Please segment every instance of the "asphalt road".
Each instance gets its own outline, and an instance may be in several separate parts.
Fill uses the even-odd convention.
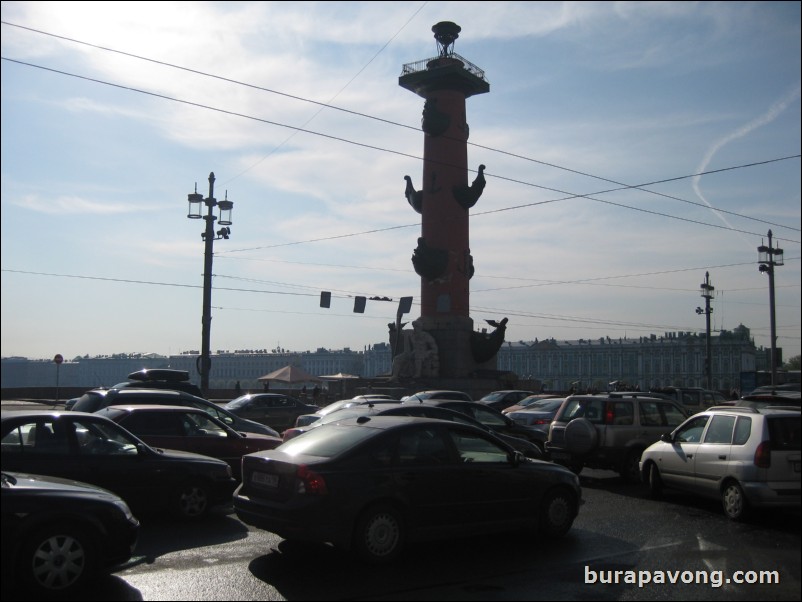
[[[725,518],[717,503],[671,494],[662,502],[649,500],[643,487],[623,484],[615,474],[591,470],[582,479],[586,503],[568,537],[553,540],[516,534],[414,545],[397,565],[379,568],[362,566],[349,555],[325,545],[290,545],[271,534],[246,527],[229,510],[197,525],[177,524],[165,518],[145,519],[135,559],[110,576],[101,578],[82,598],[89,600],[624,600],[800,600],[800,514],[771,512],[751,523],[734,523]],[[734,584],[737,571],[776,571],[779,584]],[[657,579],[655,571],[675,571],[680,583],[625,583],[626,577]],[[26,599],[20,592],[7,592],[4,584],[3,599]],[[708,583],[681,583],[683,578],[706,576]],[[619,583],[601,583],[614,576],[618,570]]]

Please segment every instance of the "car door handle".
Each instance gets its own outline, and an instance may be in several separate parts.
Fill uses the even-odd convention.
[[[689,459],[693,458],[693,454],[687,454],[687,458]]]
[[[727,458],[727,456],[725,455],[719,455],[718,458],[720,460],[726,460]]]

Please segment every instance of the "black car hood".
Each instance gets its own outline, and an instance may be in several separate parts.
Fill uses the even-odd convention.
[[[16,490],[26,490],[30,492],[43,491],[49,492],[58,491],[69,493],[91,493],[95,496],[104,496],[110,499],[118,499],[117,495],[107,490],[97,486],[73,480],[60,478],[53,476],[35,475],[26,473],[12,472],[5,472],[2,474],[11,476],[16,481],[12,487]]]

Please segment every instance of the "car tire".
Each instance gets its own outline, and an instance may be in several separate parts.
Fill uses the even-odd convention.
[[[640,460],[643,450],[637,449],[628,451],[619,470],[619,474],[626,483],[636,483],[641,481],[640,468]]]
[[[369,508],[362,513],[356,523],[353,539],[353,546],[356,552],[361,559],[371,564],[385,564],[391,562],[400,555],[405,541],[405,528],[403,519],[400,512],[392,506],[385,504],[379,504]]]
[[[175,514],[180,518],[184,520],[197,520],[205,517],[208,512],[210,504],[208,487],[203,483],[199,481],[190,481],[178,487],[174,495],[173,505]]]
[[[743,520],[747,517],[749,508],[747,500],[740,485],[735,481],[730,481],[724,484],[722,491],[722,506],[727,517],[735,521],[739,521]]]
[[[52,525],[39,529],[30,536],[23,547],[20,563],[17,567],[23,580],[29,588],[43,597],[66,594],[79,590],[95,572],[98,560],[98,546],[94,535],[88,530],[74,526]]]
[[[591,422],[584,418],[576,418],[568,423],[565,427],[564,436],[566,449],[574,455],[582,455],[586,454],[595,448],[598,441],[598,434],[595,427]]]
[[[650,462],[647,474],[647,482],[649,489],[650,495],[652,499],[661,499],[663,496],[663,482],[656,464]]]
[[[565,535],[570,529],[577,514],[577,502],[574,496],[568,491],[564,489],[553,489],[546,493],[541,504],[539,519],[539,528],[541,532],[550,537],[559,537]]]

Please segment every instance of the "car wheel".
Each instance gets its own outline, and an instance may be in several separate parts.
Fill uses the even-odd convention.
[[[94,571],[97,560],[97,546],[94,538],[88,531],[75,527],[53,525],[39,530],[32,535],[24,547],[20,568],[23,579],[31,588],[40,594],[65,594],[79,589]]]
[[[189,482],[177,488],[174,501],[174,512],[181,518],[187,520],[196,520],[205,516],[209,509],[209,494],[208,489],[203,483],[197,482]]]
[[[569,491],[562,489],[548,491],[543,499],[540,512],[539,528],[545,534],[549,536],[561,536],[566,534],[571,527],[577,512],[577,503],[575,498]]]
[[[740,485],[735,481],[731,481],[724,486],[722,493],[722,503],[725,514],[732,520],[740,521],[747,517],[748,510],[747,501]]]
[[[627,454],[619,470],[619,474],[626,483],[635,483],[640,482],[641,478],[640,471],[640,459],[642,454],[642,450],[638,449],[636,450],[630,450]]]
[[[663,483],[657,467],[654,463],[650,463],[648,474],[648,483],[650,494],[653,499],[658,499],[662,497],[663,489]]]
[[[382,504],[367,509],[359,518],[356,525],[353,542],[357,554],[364,560],[373,564],[387,563],[395,559],[401,552],[404,542],[404,529],[403,520],[400,513],[391,506]]]

